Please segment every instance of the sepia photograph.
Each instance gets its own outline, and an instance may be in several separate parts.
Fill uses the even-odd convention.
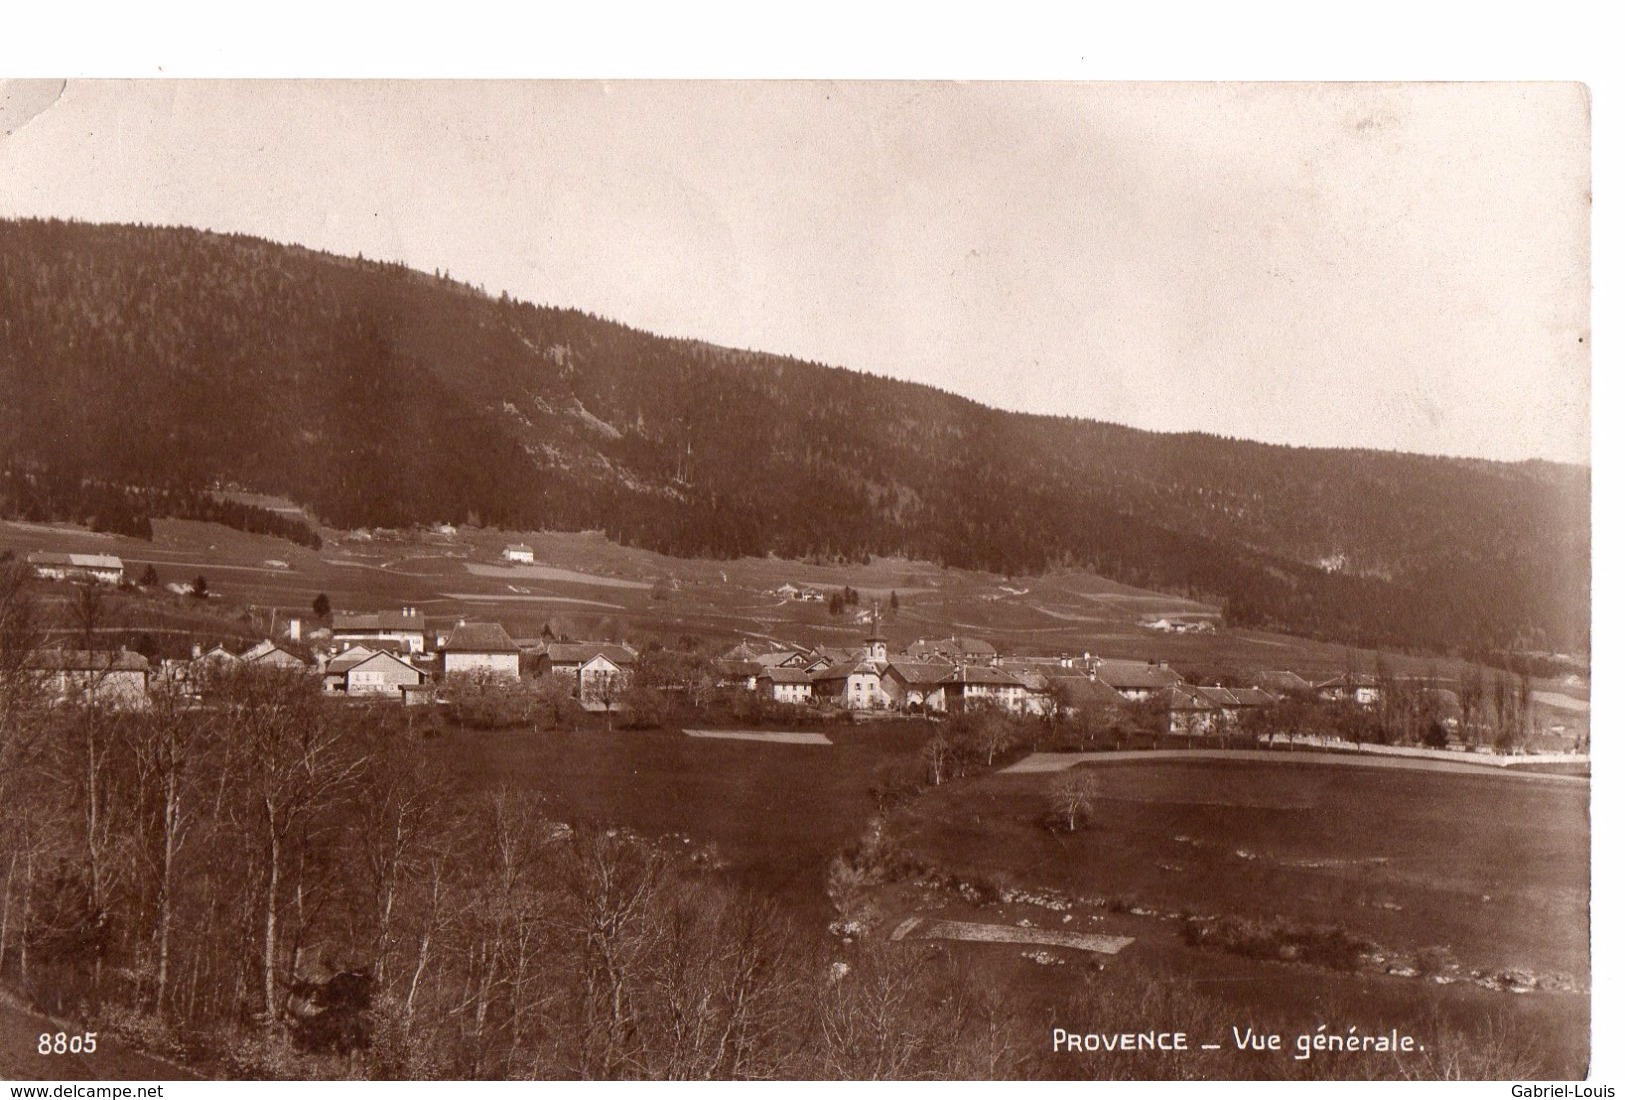
[[[176,78],[142,74],[0,79],[0,1081],[139,1085],[117,1096],[189,1095],[190,1082],[855,1080],[1567,1082],[1595,1097],[1592,957],[1592,89],[1577,80],[1244,80],[761,78]]]

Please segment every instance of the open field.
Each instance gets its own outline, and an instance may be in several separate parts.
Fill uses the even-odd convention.
[[[1563,780],[1336,768],[1312,765],[1169,761],[1096,766],[1101,790],[1094,823],[1071,834],[1039,827],[1048,808],[1045,773],[996,774],[932,789],[898,813],[893,833],[902,848],[965,880],[1000,884],[998,900],[978,901],[906,880],[877,890],[876,901],[887,915],[1017,925],[1017,932],[1065,931],[1134,939],[1107,963],[1150,991],[1164,985],[1201,990],[1234,1022],[1273,1019],[1293,1028],[1358,1024],[1364,1031],[1433,1026],[1517,1036],[1552,1076],[1579,1077],[1588,1065],[1590,1007],[1588,786]],[[1389,962],[1350,972],[1300,962],[1244,957],[1186,941],[1186,915],[1223,915],[1308,929],[1339,927],[1374,942]],[[1038,960],[1013,945],[960,943],[951,948],[989,976],[1061,1003],[1084,975],[1076,956]],[[1459,964],[1437,982],[1413,965],[1426,948],[1444,948]],[[1508,993],[1501,976],[1521,972],[1541,987]]]
[[[1023,886],[1094,895],[1154,910],[1337,924],[1395,950],[1446,945],[1465,966],[1562,973],[1584,979],[1589,972],[1589,787],[1573,779],[1344,768],[1296,762],[1146,761],[1093,765],[1101,789],[1094,823],[1074,833],[1052,832],[1037,824],[1047,811],[1046,775],[1006,773],[934,789],[909,806],[898,821],[899,841],[941,863],[970,873],[1001,875]]]
[[[679,731],[478,732],[454,730],[432,745],[466,795],[506,784],[545,794],[561,820],[625,826],[650,834],[682,833],[700,844],[716,843],[723,863],[746,882],[770,891],[790,908],[821,924],[830,918],[822,883],[831,857],[858,837],[874,809],[868,790],[876,768],[888,761],[914,758],[928,736],[924,722],[886,722],[817,730],[834,745],[762,743],[747,740],[691,737]]]
[[[1164,985],[1198,989],[1242,1024],[1270,1018],[1294,1026],[1357,1022],[1365,1030],[1444,1024],[1471,1031],[1491,1020],[1539,1048],[1550,1075],[1578,1075],[1589,1057],[1589,997],[1587,785],[1571,781],[1336,768],[1300,763],[1123,763],[1101,768],[1097,823],[1070,836],[1040,828],[1048,776],[994,773],[928,790],[891,816],[902,846],[969,879],[1005,884],[1005,897],[978,901],[906,880],[870,890],[882,934],[913,917],[906,939],[922,928],[998,927],[992,936],[930,938],[985,980],[1059,1006],[1075,993],[1096,958],[1150,991]],[[915,759],[927,735],[924,724],[882,723],[825,727],[829,748],[692,737],[673,731],[480,734],[453,730],[434,745],[464,798],[504,782],[544,793],[562,818],[628,826],[649,834],[683,833],[697,845],[713,845],[725,871],[778,899],[810,935],[835,916],[824,889],[831,858],[861,836],[875,809],[867,790],[879,768]],[[1563,988],[1515,995],[1461,980],[1443,986],[1422,978],[1333,971],[1297,963],[1243,958],[1184,942],[1182,911],[1341,925],[1399,955],[1432,946],[1448,947],[1464,968],[1519,969],[1571,979]],[[1132,940],[1114,956],[1065,953],[1061,962],[1038,966],[1033,947]]]

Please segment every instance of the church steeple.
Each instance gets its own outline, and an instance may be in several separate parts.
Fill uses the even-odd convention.
[[[886,640],[880,633],[880,614],[878,600],[873,605],[871,617],[871,629],[864,643],[864,657],[879,667],[883,667],[887,662]]]

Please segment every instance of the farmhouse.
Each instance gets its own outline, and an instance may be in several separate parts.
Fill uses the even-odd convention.
[[[1380,701],[1381,691],[1375,677],[1369,674],[1357,673],[1352,675],[1345,673],[1315,685],[1316,694],[1324,701],[1352,701],[1362,706],[1372,706]]]
[[[881,685],[892,706],[902,711],[943,711],[947,709],[944,680],[954,672],[954,665],[939,661],[893,661],[888,664],[882,673]]]
[[[567,678],[571,681],[573,694],[585,709],[611,710],[620,708],[618,698],[628,683],[638,655],[631,648],[615,643],[555,643],[546,646],[543,664],[544,671]]]
[[[499,623],[459,623],[440,647],[443,671],[448,675],[461,672],[489,671],[501,675],[519,678],[520,647]]]
[[[241,658],[228,650],[221,644],[217,643],[205,652],[200,645],[194,645],[190,664],[194,669],[228,667],[240,662]]]
[[[1272,670],[1259,673],[1256,678],[1259,685],[1272,691],[1290,694],[1306,693],[1312,691],[1316,685],[1295,672],[1288,670]]]
[[[976,665],[955,666],[941,684],[949,708],[981,705],[996,705],[1014,713],[1019,713],[1027,708],[1028,689],[1021,680],[1000,668]]]
[[[49,649],[27,656],[26,665],[43,690],[59,702],[79,702],[119,709],[143,709],[148,703],[149,663],[141,655],[125,650],[116,653],[65,649]]]
[[[756,691],[758,676],[762,670],[754,661],[719,659],[712,663],[717,676],[717,686],[727,688],[740,688],[747,691]]]
[[[523,543],[507,545],[502,552],[502,559],[509,564],[535,564],[535,557],[533,548]]]
[[[332,638],[336,644],[365,645],[374,649],[389,649],[412,653],[425,652],[425,618],[415,607],[404,607],[398,612],[356,613],[334,612]]]
[[[888,699],[881,687],[880,670],[873,661],[865,658],[853,661],[843,661],[809,674],[812,686],[812,695],[817,700],[856,709],[871,709],[885,707]]]
[[[264,640],[249,648],[239,658],[244,664],[256,667],[265,667],[303,671],[310,667],[310,662],[303,657],[268,640]]]
[[[1164,661],[1157,662],[1095,658],[1088,663],[1087,674],[1100,680],[1131,701],[1143,701],[1151,698],[1159,692],[1183,682],[1183,678]]]
[[[366,647],[355,647],[343,653],[328,664],[323,674],[323,688],[326,693],[361,697],[374,696],[401,697],[403,691],[419,689],[426,679],[421,671],[392,653],[371,650]]]
[[[1183,684],[1168,687],[1159,697],[1167,704],[1169,733],[1196,736],[1219,735],[1234,731],[1239,720],[1246,711],[1278,702],[1275,697],[1258,688],[1229,689],[1219,686],[1203,687]]]
[[[1050,692],[1060,713],[1069,716],[1088,708],[1101,708],[1123,705],[1128,701],[1122,694],[1098,678],[1085,675],[1058,674],[1048,677]]]
[[[98,582],[117,585],[123,581],[124,565],[119,557],[108,555],[37,552],[29,554],[27,561],[38,577],[45,579]]]
[[[809,674],[800,668],[791,666],[776,666],[759,670],[755,678],[756,689],[770,695],[774,702],[804,704],[812,701],[812,683]]]

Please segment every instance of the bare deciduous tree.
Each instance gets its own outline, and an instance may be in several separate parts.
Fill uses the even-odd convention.
[[[1052,808],[1056,814],[1065,820],[1069,831],[1075,831],[1079,821],[1088,822],[1093,815],[1095,801],[1099,795],[1099,784],[1094,772],[1082,766],[1075,766],[1055,774],[1050,784],[1050,799]]]

